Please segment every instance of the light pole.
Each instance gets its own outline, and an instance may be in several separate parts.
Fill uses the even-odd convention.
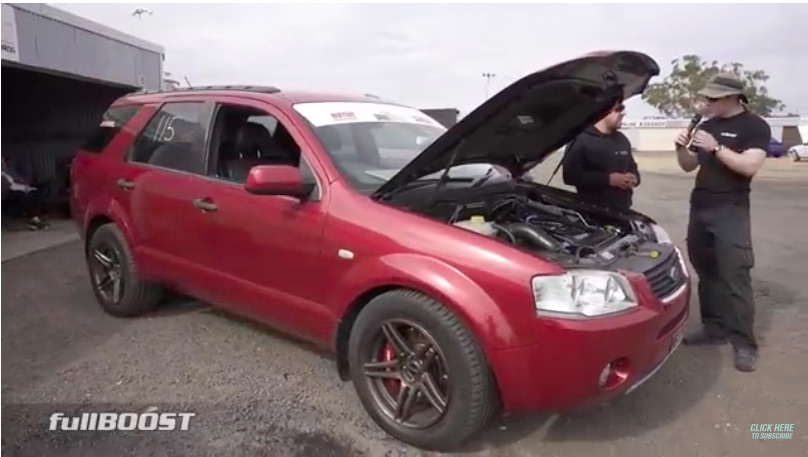
[[[485,99],[487,100],[489,96],[490,85],[491,79],[495,78],[497,76],[495,73],[485,72],[483,74],[482,72],[482,77],[486,80],[485,89]]]

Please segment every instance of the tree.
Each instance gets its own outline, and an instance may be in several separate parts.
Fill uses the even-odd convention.
[[[745,93],[748,97],[750,110],[762,116],[769,116],[774,112],[784,108],[784,104],[779,100],[769,96],[765,83],[770,77],[762,70],[749,71],[740,63],[734,62],[726,64],[720,64],[716,61],[708,62],[696,55],[686,55],[672,61],[672,71],[662,82],[651,83],[642,96],[643,100],[666,116],[682,118],[689,117],[694,113],[698,98],[697,92],[704,87],[710,78],[720,72],[727,72],[737,74],[745,85]]]

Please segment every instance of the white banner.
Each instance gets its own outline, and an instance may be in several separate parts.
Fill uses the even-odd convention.
[[[418,110],[411,108],[394,105],[376,103],[356,102],[317,102],[313,103],[301,103],[294,105],[295,110],[304,117],[316,127],[339,124],[365,122],[393,122],[428,125],[445,130],[442,125],[430,117]]]
[[[2,59],[18,62],[19,58],[18,40],[15,10],[12,6],[4,3],[2,6]]]

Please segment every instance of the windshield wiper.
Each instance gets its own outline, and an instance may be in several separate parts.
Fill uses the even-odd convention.
[[[494,168],[492,165],[483,176],[481,176],[474,181],[471,186],[472,188],[476,188],[480,187],[491,178],[495,174],[494,172]]]

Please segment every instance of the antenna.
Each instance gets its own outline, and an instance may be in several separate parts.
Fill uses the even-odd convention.
[[[134,10],[132,14],[132,16],[137,16],[139,20],[142,19],[142,15],[144,14],[153,15],[153,12],[149,10],[141,8],[137,8],[139,9]]]

